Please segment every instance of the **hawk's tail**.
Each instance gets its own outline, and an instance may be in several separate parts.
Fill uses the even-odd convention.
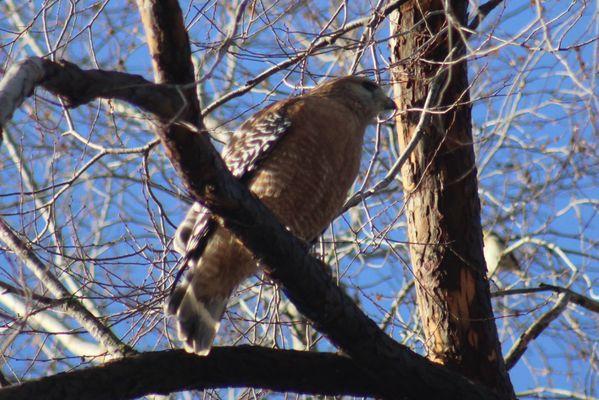
[[[220,321],[227,305],[228,297],[219,297],[203,295],[198,285],[194,285],[185,278],[191,274],[187,274],[182,283],[174,289],[165,306],[167,314],[175,316],[177,320],[177,330],[179,339],[184,342],[184,346],[186,351],[195,353],[201,355],[207,355],[210,351],[212,343],[220,325]]]

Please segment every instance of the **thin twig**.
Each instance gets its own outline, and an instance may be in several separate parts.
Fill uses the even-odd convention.
[[[111,353],[120,356],[132,353],[134,351],[119,340],[114,333],[110,330],[93,315],[80,301],[76,299],[39,259],[35,254],[12,230],[5,222],[4,220],[0,219],[0,238],[26,265],[47,288],[56,297],[60,299],[68,299],[64,305],[69,314],[74,318],[106,349]]]
[[[342,28],[319,40],[307,49],[301,52],[297,55],[275,65],[248,81],[241,87],[222,96],[207,106],[202,112],[203,116],[209,114],[217,108],[232,99],[240,96],[248,92],[253,88],[274,74],[303,60],[318,50],[333,44],[346,33],[363,26],[371,21],[372,17],[368,16],[353,21],[347,24]],[[383,16],[387,16],[408,0],[396,0],[387,6],[381,13]]]
[[[569,301],[593,312],[599,313],[599,301],[593,299],[582,295],[567,288],[542,283],[536,288],[526,288],[497,291],[492,293],[490,297],[498,297],[522,294],[546,292],[566,293],[570,296]]]

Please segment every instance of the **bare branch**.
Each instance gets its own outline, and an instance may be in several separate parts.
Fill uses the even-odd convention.
[[[468,29],[472,30],[476,30],[480,24],[488,14],[492,11],[500,4],[504,1],[502,0],[490,0],[478,7],[476,17],[468,24]]]
[[[240,96],[248,92],[253,88],[274,74],[300,62],[317,51],[333,44],[345,34],[353,30],[364,26],[370,23],[376,24],[380,23],[381,19],[386,17],[392,12],[398,9],[403,4],[408,0],[397,0],[392,2],[381,11],[374,19],[370,16],[364,17],[348,23],[336,31],[331,33],[324,37],[320,38],[309,47],[301,52],[297,55],[277,64],[248,81],[241,87],[222,96],[207,106],[203,111],[203,115],[207,115],[220,106],[232,99]]]
[[[12,230],[1,218],[0,220],[0,238],[27,266],[36,276],[50,291],[55,296],[59,299],[64,299],[65,302],[63,306],[69,313],[75,319],[106,349],[111,353],[122,356],[133,352],[128,346],[124,344],[84,306],[74,297],[37,257],[34,253]]]
[[[88,360],[98,361],[107,359],[103,356],[112,356],[112,354],[107,354],[106,349],[95,342],[85,340],[73,332],[65,323],[49,313],[44,311],[32,310],[25,301],[9,293],[5,293],[0,296],[0,303],[11,310],[30,326],[35,329],[39,329],[51,335],[56,341],[60,343],[73,354]],[[74,313],[69,308],[67,300],[54,300],[52,305],[56,308],[71,314]]]
[[[565,293],[560,295],[554,306],[548,311],[539,317],[520,337],[514,344],[505,357],[505,363],[508,370],[512,368],[523,355],[531,341],[537,338],[549,325],[555,319],[564,311],[568,304],[570,295]]]
[[[0,99],[2,100],[0,108],[0,128],[12,117],[14,112],[23,102],[26,98],[32,94],[34,89],[44,77],[40,58],[30,58],[15,64],[7,71],[0,83]]]
[[[599,313],[599,301],[593,299],[582,295],[567,288],[542,283],[536,288],[526,288],[505,290],[494,292],[490,296],[495,297],[508,296],[512,295],[533,293],[546,292],[565,293],[569,295],[569,301],[593,312]]]

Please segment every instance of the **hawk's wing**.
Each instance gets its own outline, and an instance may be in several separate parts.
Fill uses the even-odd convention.
[[[267,158],[272,150],[280,141],[288,131],[291,125],[291,121],[288,117],[285,111],[291,101],[286,101],[282,103],[276,103],[266,108],[258,113],[242,124],[223,151],[223,159],[228,168],[235,177],[247,182],[250,178],[252,174],[259,166],[261,161]]]
[[[291,121],[286,112],[289,106],[297,101],[296,98],[275,103],[259,112],[242,124],[223,151],[223,159],[226,165],[233,175],[244,182],[249,181],[253,173],[259,168],[261,161],[267,158],[273,149],[291,128]],[[193,265],[201,255],[214,228],[214,224],[210,211],[199,203],[194,203],[175,234],[174,246],[175,250],[184,256],[181,262],[183,269],[189,264]]]

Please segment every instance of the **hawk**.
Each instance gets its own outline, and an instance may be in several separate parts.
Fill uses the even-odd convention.
[[[348,76],[325,82],[301,96],[276,102],[261,110],[240,126],[223,151],[223,158],[231,173],[252,191],[294,235],[308,242],[315,240],[338,214],[359,171],[364,134],[367,127],[381,111],[396,109],[395,104],[376,83],[363,77]],[[176,317],[178,335],[187,351],[203,355],[208,354],[226,307],[229,296],[242,281],[257,270],[257,262],[250,251],[231,233],[213,221],[210,211],[199,203],[194,203],[175,234],[174,247],[183,257],[182,262],[188,270],[181,284],[174,289],[166,304],[166,312]]]

